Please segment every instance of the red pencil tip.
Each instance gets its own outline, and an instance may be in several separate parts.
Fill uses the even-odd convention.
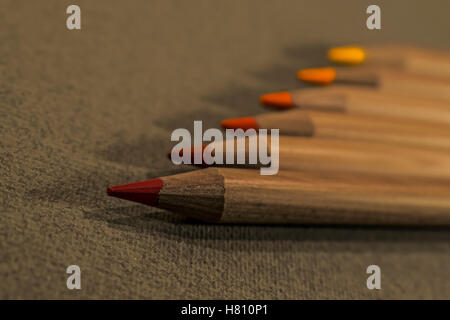
[[[114,192],[112,189],[112,187],[108,187],[107,190],[107,195],[112,196],[113,196]]]
[[[148,180],[116,186],[112,186],[107,189],[107,195],[127,200],[141,203],[146,204],[152,206],[157,206],[159,198],[159,193],[163,185],[163,180],[159,178]]]
[[[228,119],[222,121],[221,123],[222,127],[226,128],[227,129],[241,129],[245,130],[250,129],[255,129],[255,130],[259,129],[259,126],[253,117],[248,117],[244,118],[240,118]]]
[[[289,109],[293,107],[294,106],[292,100],[291,94],[288,92],[276,92],[278,93],[273,93],[262,95],[260,98],[260,102],[265,105],[273,107],[279,109]]]

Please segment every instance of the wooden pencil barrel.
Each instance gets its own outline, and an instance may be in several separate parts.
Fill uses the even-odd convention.
[[[261,176],[258,170],[221,168],[209,168],[175,176],[162,178],[165,185],[171,185],[168,192],[163,187],[160,192],[159,205],[185,215],[211,222],[230,223],[273,224],[324,224],[369,225],[450,225],[450,185],[431,180],[340,174],[325,174],[284,171],[272,176]],[[203,214],[199,216],[199,208],[203,208]],[[176,180],[180,184],[175,188]]]

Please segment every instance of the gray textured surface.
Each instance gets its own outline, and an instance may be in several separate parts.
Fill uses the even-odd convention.
[[[300,87],[294,76],[297,68],[324,64],[324,49],[328,44],[367,43],[398,41],[441,47],[448,45],[450,5],[448,1],[237,1],[39,1],[0,1],[0,170],[0,298],[411,298],[450,298],[450,233],[448,229],[409,229],[255,226],[214,226],[184,221],[170,213],[110,198],[105,195],[106,186],[184,171],[188,168],[172,166],[166,158],[171,130],[180,127],[192,128],[192,120],[202,119],[207,127],[216,127],[222,118],[247,115],[263,111],[258,104],[259,93]],[[365,27],[365,8],[374,2],[382,4],[383,31],[368,31]],[[71,32],[65,29],[65,7],[74,2],[82,7],[82,31]],[[367,291],[365,268],[372,263],[382,267],[382,291]],[[65,268],[71,264],[80,265],[82,272],[82,291],[67,291]]]

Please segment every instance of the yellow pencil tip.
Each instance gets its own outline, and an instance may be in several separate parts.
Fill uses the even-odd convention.
[[[336,77],[336,72],[334,68],[328,67],[326,68],[319,68],[305,69],[298,71],[297,76],[300,79],[304,81],[319,84],[328,84],[333,82]]]
[[[362,48],[354,46],[347,46],[345,47],[339,47],[331,48],[328,52],[328,57],[332,62],[346,64],[360,64],[365,60],[366,56],[365,52]]]

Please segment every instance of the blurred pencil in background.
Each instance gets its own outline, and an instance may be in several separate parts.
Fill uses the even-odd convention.
[[[276,128],[280,130],[280,134],[285,135],[313,137],[322,138],[376,142],[419,147],[443,149],[450,152],[450,126],[433,124],[424,122],[357,115],[343,114],[341,113],[295,110],[278,113],[268,113],[257,115],[252,117],[229,119],[222,121],[222,127],[229,129],[267,129]]]
[[[450,52],[400,45],[380,45],[376,46],[361,47],[357,46],[344,46],[331,48],[328,52],[328,57],[330,61],[341,64],[356,65],[362,64],[366,66],[389,68],[396,71],[419,74],[419,75],[441,77],[450,79]]]
[[[336,85],[323,88],[312,88],[273,93],[262,95],[260,99],[262,104],[278,109],[287,109],[298,108],[304,110],[338,112],[358,115],[377,116],[381,116],[404,119],[450,124],[450,102],[434,99],[418,98],[405,95],[376,91],[362,87],[340,85]]]
[[[308,172],[341,172],[374,175],[387,175],[445,179],[450,183],[450,153],[437,150],[425,150],[417,148],[393,146],[388,144],[356,141],[350,141],[330,139],[280,136],[277,151],[279,155],[279,169],[284,170]],[[198,148],[175,150],[182,157],[186,152],[190,152],[191,163],[194,164],[194,152],[200,152],[200,158],[203,162],[197,166],[205,167],[209,166],[205,160],[204,150],[208,147],[212,156],[220,163],[225,164],[225,159],[234,158],[234,164],[218,165],[214,162],[210,165],[244,168],[257,168],[261,167],[259,144],[255,144],[255,150],[251,149],[249,140],[260,138],[256,136],[234,139],[229,145],[228,140],[210,143]],[[267,155],[272,156],[271,139],[267,139]],[[244,160],[238,163],[238,154],[243,154]],[[254,165],[250,160],[254,155]]]
[[[300,79],[307,82],[324,85],[333,83],[348,84],[359,86],[364,86],[382,91],[408,95],[427,98],[440,99],[450,101],[450,79],[444,79],[433,77],[427,77],[419,75],[395,72],[391,70],[361,67],[355,68],[335,67],[327,67],[325,68],[317,68],[305,69],[298,71],[297,76]]]

